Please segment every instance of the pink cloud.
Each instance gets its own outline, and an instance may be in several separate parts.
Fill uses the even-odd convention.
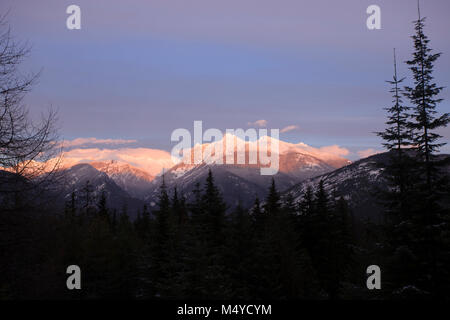
[[[249,127],[250,126],[265,127],[266,127],[268,122],[267,120],[261,119],[262,120],[258,120],[254,122],[248,122]]]
[[[67,140],[61,143],[65,148],[78,147],[92,145],[96,145],[100,144],[107,145],[120,145],[133,143],[137,142],[136,140],[114,139],[99,139],[92,137],[90,138],[78,138],[71,140]]]
[[[281,129],[280,132],[283,133],[299,129],[299,126],[295,125],[291,125],[287,126]]]
[[[320,147],[319,150],[321,153],[333,155],[337,156],[341,156],[341,157],[349,155],[350,151],[346,148],[341,147],[337,145],[332,145],[328,146]]]
[[[369,149],[358,151],[357,153],[360,158],[366,158],[372,155],[377,154],[382,152],[383,151],[376,150],[372,148],[367,148]]]

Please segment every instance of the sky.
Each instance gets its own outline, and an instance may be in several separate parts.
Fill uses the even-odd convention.
[[[317,148],[335,145],[348,150],[346,156],[353,160],[382,150],[381,140],[373,133],[384,129],[385,115],[383,108],[391,104],[389,86],[385,81],[393,78],[392,49],[397,49],[399,75],[408,77],[405,83],[410,84],[411,74],[403,62],[411,57],[412,49],[413,20],[417,18],[417,0],[384,1],[380,0],[157,0],[150,1],[124,0],[41,0],[37,1],[1,0],[0,12],[8,12],[7,19],[16,40],[29,43],[33,49],[22,67],[23,72],[42,71],[39,81],[24,100],[34,117],[52,106],[58,110],[60,136],[70,143],[80,138],[95,141],[98,148],[147,148],[169,150],[175,145],[170,140],[171,133],[179,127],[193,131],[194,120],[202,120],[204,128],[233,128],[264,127],[281,129],[280,138],[291,143],[303,142]],[[428,0],[421,3],[422,14],[427,17],[425,33],[430,37],[432,48],[443,54],[436,64],[435,78],[439,85],[450,88],[450,41],[448,37],[450,6],[449,0]],[[66,25],[66,7],[76,3],[81,9],[81,30],[67,30]],[[366,8],[373,3],[381,7],[381,30],[369,30],[366,26]],[[450,112],[450,89],[446,89],[440,96],[446,100],[437,107],[440,112]],[[450,127],[441,131],[444,143],[450,139]],[[446,146],[442,151],[450,153],[450,147]]]

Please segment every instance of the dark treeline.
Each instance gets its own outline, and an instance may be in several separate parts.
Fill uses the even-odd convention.
[[[273,182],[262,206],[257,198],[250,211],[238,206],[229,213],[210,172],[205,184],[195,189],[195,200],[189,204],[172,189],[170,194],[163,183],[161,187],[157,209],[150,211],[145,205],[135,221],[130,221],[125,207],[120,212],[110,209],[104,195],[94,202],[88,195],[89,188],[83,191],[85,195],[68,200],[64,213],[47,215],[30,212],[18,212],[10,218],[15,221],[2,234],[3,256],[2,273],[1,298],[140,298],[144,299],[191,298],[221,299],[230,298],[266,298],[287,299],[291,298],[332,299],[361,296],[365,290],[365,267],[360,263],[363,250],[358,249],[353,218],[344,199],[326,194],[322,182],[315,191],[309,188],[300,204],[288,199],[282,202]],[[69,291],[66,287],[66,267],[72,264],[80,266],[82,273],[82,290]]]
[[[1,216],[1,226],[8,226],[0,232],[1,256],[0,271],[2,275],[0,299],[36,299],[47,298],[70,299],[122,298],[137,299],[178,299],[189,298],[212,299],[367,299],[424,298],[434,297],[432,293],[441,298],[448,297],[448,246],[449,234],[438,233],[431,244],[420,236],[428,225],[414,222],[414,216],[405,222],[387,215],[385,224],[375,224],[355,218],[345,199],[334,192],[327,193],[322,180],[315,188],[308,187],[298,202],[288,195],[281,199],[273,181],[266,197],[261,203],[258,198],[249,210],[239,206],[231,210],[225,204],[210,172],[204,184],[196,187],[194,200],[189,203],[175,190],[167,190],[164,184],[160,187],[159,201],[152,210],[144,206],[134,221],[130,221],[126,206],[119,211],[109,208],[108,200],[104,194],[97,200],[90,196],[91,189],[87,186],[77,195],[73,194],[64,211],[57,213],[42,209],[21,207]],[[366,286],[366,268],[374,264],[380,266],[382,271],[382,290],[368,290]],[[69,265],[79,265],[82,273],[82,290],[68,290],[66,286],[66,270]],[[448,223],[435,227],[448,232]],[[431,286],[437,282],[432,276],[441,281],[436,289]],[[434,262],[439,266],[434,270],[430,268]],[[422,250],[433,250],[433,256]]]

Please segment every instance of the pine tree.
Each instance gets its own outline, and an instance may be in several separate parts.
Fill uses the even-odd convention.
[[[164,179],[163,181],[160,190],[159,198],[157,203],[158,207],[155,214],[156,218],[156,240],[158,244],[162,247],[167,240],[169,236],[169,226],[168,222],[170,213],[170,202],[165,183]]]
[[[103,191],[97,205],[98,214],[101,219],[105,219],[104,220],[109,222],[109,217],[107,205],[106,196],[105,192]]]
[[[252,216],[255,220],[256,219],[262,214],[260,202],[259,198],[256,196],[253,207],[252,208]]]
[[[153,234],[153,244],[151,245],[152,251],[152,273],[153,281],[156,290],[155,294],[159,297],[168,297],[170,289],[169,287],[170,275],[170,265],[172,257],[172,252],[170,244],[170,234],[169,217],[171,212],[170,207],[171,209],[170,201],[165,183],[164,176],[160,191],[158,202],[158,208],[155,213],[155,224]]]
[[[71,195],[70,201],[67,201],[65,207],[65,214],[69,219],[69,221],[73,221],[74,217],[75,219],[77,209],[76,206],[76,197],[75,192],[72,192]]]
[[[194,187],[193,192],[193,198],[192,202],[188,204],[188,209],[190,213],[190,218],[187,227],[187,237],[185,253],[182,257],[185,270],[182,274],[182,276],[186,284],[184,295],[193,298],[203,298],[207,296],[204,281],[204,276],[207,266],[207,258],[205,255],[206,246],[205,241],[205,223],[204,212],[202,202],[202,191],[199,183],[197,182]]]
[[[385,222],[384,229],[387,235],[387,244],[393,252],[400,245],[402,240],[399,236],[404,233],[402,229],[406,226],[405,222],[411,218],[411,207],[414,201],[415,196],[414,191],[417,181],[414,170],[415,166],[415,156],[411,153],[410,149],[412,145],[412,134],[409,122],[409,116],[408,111],[410,108],[404,105],[401,96],[405,92],[399,87],[405,78],[398,79],[395,49],[394,50],[394,70],[393,81],[386,81],[392,85],[390,92],[393,94],[393,105],[387,108],[387,119],[385,131],[376,133],[385,140],[383,144],[389,152],[389,158],[387,162],[379,165],[383,166],[384,174],[387,180],[387,188],[377,190],[378,198],[384,207],[384,214]]]
[[[150,213],[146,204],[144,204],[142,214],[142,234],[144,237],[148,237],[150,232]]]
[[[181,228],[182,225],[186,223],[187,218],[187,214],[185,204],[185,200],[182,196],[180,200],[178,196],[178,191],[176,187],[174,189],[172,200],[172,209],[174,221],[178,228]]]
[[[198,225],[204,223],[204,213],[202,201],[202,191],[200,185],[201,184],[197,182],[194,187],[193,191],[193,199],[192,203],[188,204],[189,211],[191,212],[192,216],[192,221],[194,225]]]
[[[301,230],[297,226],[297,209],[292,196],[287,196],[286,201],[282,203],[273,178],[265,201],[263,217],[260,223],[255,224],[255,232],[254,269],[252,269],[255,279],[251,284],[253,297],[266,298],[276,297],[280,299],[311,298],[315,296],[318,288],[310,256],[303,243]]]
[[[305,191],[299,204],[299,208],[300,214],[297,220],[297,224],[299,232],[302,236],[302,241],[306,247],[311,251],[314,241],[315,236],[313,228],[315,218],[314,195],[312,187],[308,185]]]
[[[396,296],[407,296],[405,288],[414,288],[415,294],[424,295],[435,294],[444,286],[443,260],[448,260],[444,243],[445,236],[448,232],[448,224],[444,215],[445,211],[442,207],[442,191],[447,188],[442,178],[444,175],[435,156],[443,144],[438,141],[441,137],[435,130],[447,125],[450,120],[448,114],[438,115],[436,107],[443,100],[437,97],[442,90],[433,80],[434,64],[441,53],[433,53],[429,45],[429,40],[424,33],[424,18],[420,17],[420,8],[415,23],[415,33],[412,37],[415,49],[412,59],[406,62],[413,74],[414,87],[405,86],[403,91],[398,88],[403,79],[397,80],[395,58],[394,60],[394,80],[389,82],[393,87],[394,106],[388,109],[388,128],[383,132],[377,134],[385,140],[384,146],[391,151],[390,161],[386,164],[385,173],[389,188],[380,194],[385,205],[388,219],[383,229],[387,236],[385,250],[389,252],[386,264],[388,268],[387,286]],[[412,106],[412,115],[407,117],[408,107],[403,106],[400,94],[406,95]]]
[[[293,215],[297,214],[297,211],[298,207],[296,203],[292,194],[290,193],[289,192],[286,196],[286,197],[284,200],[283,206],[283,210],[287,213]]]
[[[114,296],[123,297],[134,297],[135,294],[136,280],[138,278],[136,256],[137,258],[137,243],[136,235],[133,224],[130,220],[128,213],[128,208],[126,203],[124,203],[121,211],[117,225],[117,235],[113,250],[114,256],[112,257],[114,265],[113,273],[111,281],[114,281],[113,285],[116,292]]]
[[[303,195],[302,199],[299,204],[300,208],[300,213],[304,216],[308,216],[312,214],[314,204],[313,199],[313,191],[311,186],[307,186],[306,190]]]
[[[324,218],[326,218],[328,213],[329,213],[329,202],[328,195],[325,190],[324,185],[324,181],[320,180],[315,196],[315,201],[314,199],[316,213],[320,216]]]
[[[388,127],[382,132],[376,133],[384,140],[383,145],[390,153],[390,162],[384,167],[386,175],[389,179],[390,189],[387,194],[385,193],[380,196],[386,200],[383,201],[388,211],[388,217],[399,221],[404,215],[408,213],[408,206],[409,202],[407,198],[409,193],[408,187],[412,185],[411,174],[412,161],[404,149],[411,147],[411,130],[409,126],[409,116],[408,111],[410,108],[404,105],[401,96],[404,93],[400,87],[405,78],[398,79],[395,49],[394,50],[394,73],[392,81],[386,81],[393,86],[390,91],[393,95],[393,105],[384,109],[388,112],[386,126]]]
[[[117,218],[117,211],[115,208],[112,210],[111,221],[111,227],[112,231],[114,234],[117,233],[117,227],[118,223]]]
[[[91,206],[93,202],[93,194],[94,190],[92,185],[89,180],[87,180],[84,187],[81,190],[84,202],[84,204],[83,208],[87,211]]]
[[[352,274],[354,263],[354,255],[353,251],[354,245],[354,237],[349,206],[346,200],[342,197],[338,197],[335,203],[332,214],[329,221],[331,225],[331,233],[330,238],[331,242],[330,259],[332,262],[330,266],[330,274],[334,275],[330,279],[332,284],[333,296],[338,297],[341,295],[343,287],[343,283],[352,278]]]
[[[227,273],[225,267],[225,259],[224,255],[225,247],[225,238],[226,222],[225,218],[226,206],[220,193],[214,182],[214,179],[211,170],[209,170],[204,189],[204,193],[202,197],[202,204],[205,216],[206,246],[206,253],[209,257],[207,272],[207,276],[210,280],[207,284],[207,291],[213,296],[217,298],[225,298],[230,295],[230,286]]]
[[[415,22],[415,33],[412,37],[415,49],[412,59],[406,62],[410,67],[414,81],[414,87],[405,87],[406,94],[414,108],[409,126],[413,131],[413,143],[414,149],[417,153],[418,163],[416,175],[425,181],[415,186],[411,217],[409,221],[410,228],[402,233],[409,243],[409,248],[420,261],[421,268],[417,270],[418,275],[411,274],[411,281],[417,284],[417,287],[429,292],[435,296],[445,291],[444,280],[447,268],[442,268],[444,260],[448,260],[448,251],[445,247],[443,240],[449,231],[447,216],[449,212],[442,207],[443,191],[448,189],[448,184],[436,158],[436,154],[445,143],[439,142],[440,136],[435,130],[445,127],[450,121],[450,116],[447,112],[439,116],[436,108],[442,99],[438,97],[443,89],[436,84],[433,77],[434,65],[442,53],[434,53],[429,46],[430,41],[424,33],[425,19],[420,16],[420,8],[418,8],[418,18]],[[415,275],[419,279],[413,279]]]
[[[349,271],[349,267],[351,260],[350,247],[351,245],[348,222],[348,213],[346,203],[344,199],[330,199],[330,196],[326,190],[324,180],[320,180],[314,193],[310,187],[305,192],[300,206],[302,214],[299,217],[299,229],[305,246],[310,256],[315,270],[321,286],[326,293],[329,299],[338,299],[341,295],[343,284]]]
[[[138,214],[137,217],[134,222],[136,232],[139,238],[145,243],[148,239],[150,235],[150,214],[149,212],[146,204],[144,204],[142,211],[138,210]]]
[[[255,241],[254,264],[252,270],[255,276],[251,284],[253,295],[260,299],[269,298],[275,296],[280,296],[281,292],[281,272],[279,250],[279,238],[280,232],[279,227],[280,211],[281,205],[280,198],[273,177],[263,207],[263,212],[258,214],[254,214],[256,219],[255,224]],[[258,206],[253,209],[255,213],[259,212],[259,200],[257,203]]]
[[[410,130],[408,126],[408,122],[409,116],[408,111],[410,108],[404,105],[401,97],[403,92],[400,86],[405,78],[399,79],[397,73],[396,53],[394,48],[394,70],[393,81],[386,81],[393,86],[390,91],[393,95],[393,105],[390,107],[384,108],[388,114],[387,122],[386,123],[388,127],[382,132],[378,132],[377,135],[381,137],[386,141],[383,144],[387,150],[396,150],[395,155],[398,161],[401,161],[401,157],[403,153],[403,148],[411,146],[411,137]]]
[[[220,193],[214,182],[214,179],[210,169],[205,182],[204,191],[202,192],[198,183],[193,190],[193,202],[188,206],[191,213],[190,222],[187,227],[188,233],[186,252],[183,257],[186,268],[183,278],[186,285],[185,294],[189,297],[198,298],[223,299],[231,295],[231,291],[229,275],[226,268],[226,249],[225,251],[227,223],[225,216],[226,206]]]
[[[308,242],[311,247],[310,252],[322,286],[328,294],[329,298],[334,299],[337,295],[337,290],[334,279],[336,276],[332,265],[333,259],[332,245],[334,240],[334,236],[330,219],[331,217],[329,197],[325,189],[323,180],[320,180],[314,195],[314,210],[312,215],[309,220],[310,224],[311,239]]]
[[[248,211],[243,209],[243,208],[240,202],[230,215],[230,227],[227,234],[226,259],[226,264],[227,268],[230,272],[232,296],[233,298],[242,299],[251,298],[250,290],[248,281],[255,275],[252,272],[253,257],[254,251],[253,239],[251,231],[251,219]]]
[[[433,82],[433,74],[434,64],[442,53],[433,53],[429,45],[430,40],[424,33],[424,26],[425,18],[421,17],[419,7],[418,14],[418,20],[414,21],[416,34],[412,36],[415,50],[412,59],[406,62],[410,67],[414,80],[414,87],[405,87],[406,95],[414,107],[412,116],[413,120],[409,122],[409,126],[414,132],[413,141],[413,145],[423,163],[427,189],[431,194],[432,190],[432,185],[436,177],[436,171],[434,159],[434,154],[445,144],[437,142],[442,137],[434,131],[445,126],[450,122],[450,115],[447,113],[437,116],[436,106],[443,100],[437,97],[443,89]]]
[[[205,211],[205,216],[207,223],[207,229],[209,233],[208,237],[212,245],[214,245],[223,241],[223,235],[225,219],[226,205],[223,200],[218,189],[217,188],[214,183],[214,179],[211,170],[209,170],[205,185],[204,192],[202,199],[203,207]]]
[[[272,177],[271,185],[269,189],[269,192],[267,197],[266,202],[263,207],[264,207],[265,214],[276,214],[280,211],[281,205],[280,200],[280,196],[276,188],[275,182],[273,178]]]
[[[263,211],[262,209],[261,211],[261,206],[259,198],[256,196],[253,206],[251,209],[251,213],[250,213],[253,224],[254,224],[255,234],[262,231],[264,225],[265,215]]]

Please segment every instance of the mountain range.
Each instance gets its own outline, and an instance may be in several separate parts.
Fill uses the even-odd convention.
[[[379,220],[380,207],[375,192],[386,188],[384,169],[389,159],[389,153],[380,153],[357,161],[353,163],[339,155],[328,152],[319,152],[315,149],[303,144],[293,144],[277,140],[279,144],[279,172],[274,175],[261,175],[260,169],[262,166],[259,162],[255,164],[209,164],[205,162],[194,164],[179,162],[159,175],[153,175],[144,170],[126,162],[117,160],[86,162],[80,163],[61,169],[61,184],[57,191],[57,197],[62,204],[67,203],[74,194],[82,206],[86,201],[86,189],[89,188],[92,203],[96,203],[102,194],[105,194],[109,206],[119,211],[124,209],[132,218],[146,204],[152,207],[157,205],[160,186],[164,183],[171,194],[176,187],[178,194],[184,196],[188,202],[193,198],[193,190],[198,186],[203,187],[209,171],[211,169],[216,184],[228,206],[232,208],[239,203],[245,207],[251,207],[256,197],[263,201],[273,178],[283,198],[290,194],[296,201],[300,201],[307,187],[316,188],[322,179],[326,191],[335,197],[342,196],[348,201],[353,211],[363,218],[369,218],[374,221]],[[439,155],[445,164],[445,170],[450,174],[450,155]],[[246,157],[253,146],[249,142],[246,146]],[[12,177],[9,173],[3,172],[5,177]]]
[[[341,156],[326,152],[320,152],[304,144],[293,144],[281,141],[276,141],[279,145],[279,172],[273,176],[267,175],[261,175],[260,168],[264,166],[259,163],[255,164],[208,164],[204,162],[197,164],[188,164],[181,162],[166,170],[160,175],[154,176],[139,168],[125,162],[113,160],[109,161],[100,161],[78,164],[62,170],[65,177],[64,198],[68,199],[73,191],[79,194],[88,180],[98,197],[103,191],[107,195],[111,206],[121,207],[125,201],[128,205],[133,204],[138,204],[143,201],[151,206],[156,205],[159,189],[163,180],[170,192],[176,187],[179,193],[189,201],[196,184],[203,185],[209,170],[213,172],[215,182],[228,205],[232,207],[238,204],[248,207],[253,203],[256,196],[263,200],[273,177],[280,191],[287,190],[302,181],[335,170],[351,162]],[[249,151],[256,145],[248,142],[245,144],[247,160]],[[203,149],[209,144],[204,144]]]

